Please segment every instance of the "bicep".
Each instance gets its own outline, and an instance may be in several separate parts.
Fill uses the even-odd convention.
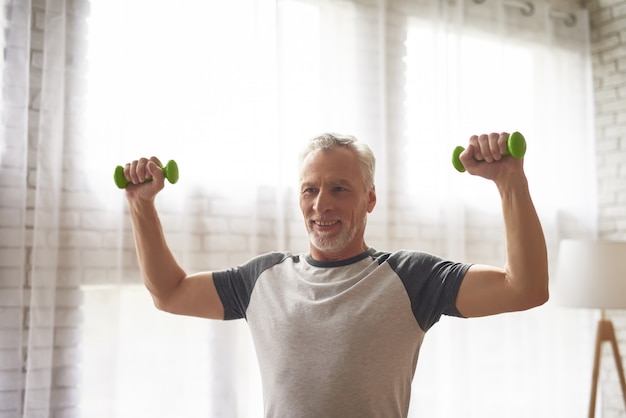
[[[224,319],[224,308],[215,286],[212,272],[202,272],[186,276],[171,293],[166,300],[154,300],[157,307],[169,313],[213,319]]]
[[[522,310],[529,308],[525,302],[523,290],[516,287],[512,281],[508,278],[505,269],[479,264],[470,266],[464,277],[459,290],[456,301],[457,310],[465,317],[478,317]]]

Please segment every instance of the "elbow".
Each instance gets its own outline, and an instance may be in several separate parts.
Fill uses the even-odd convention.
[[[153,294],[152,293],[152,298],[155,308],[161,311],[165,312],[169,312],[167,305],[163,299],[157,297]]]
[[[178,314],[179,310],[176,306],[174,302],[174,298],[168,297],[158,296],[154,294],[151,294],[152,296],[154,306],[160,311],[172,314]]]
[[[161,311],[171,313],[170,303],[168,303],[168,298],[167,298],[150,288],[150,286],[146,286],[151,296],[155,308]]]
[[[165,286],[158,286],[152,281],[144,277],[144,284],[151,296],[155,307],[159,310],[164,312],[173,313],[175,300],[178,287],[182,281],[182,279],[178,280],[175,283],[172,279],[173,285]]]
[[[549,276],[546,271],[542,277],[541,284],[538,288],[536,292],[535,291],[536,306],[540,306],[548,302],[550,297],[549,290]]]
[[[535,288],[529,289],[523,293],[519,300],[520,300],[520,310],[526,310],[538,307],[544,305],[548,301],[550,296],[546,279],[546,284]]]
[[[531,300],[531,304],[530,308],[533,308],[541,306],[548,302],[549,298],[549,292],[547,288],[537,292],[532,296]]]

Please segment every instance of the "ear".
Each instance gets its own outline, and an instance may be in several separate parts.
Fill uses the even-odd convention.
[[[368,193],[368,197],[367,212],[370,213],[372,212],[376,204],[377,197],[376,196],[375,186],[372,186]]]

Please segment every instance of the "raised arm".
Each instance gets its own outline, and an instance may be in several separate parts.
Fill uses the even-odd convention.
[[[473,265],[467,272],[457,296],[457,310],[466,317],[484,316],[494,314],[528,309],[545,303],[548,299],[548,267],[546,246],[542,228],[529,191],[528,182],[523,169],[523,160],[517,160],[511,157],[500,157],[506,148],[507,133],[497,134],[493,133],[488,135],[471,136],[468,148],[459,156],[468,173],[489,179],[495,182],[501,197],[505,231],[506,253],[506,261],[503,268],[481,265]]]
[[[133,184],[126,187],[126,192],[139,265],[146,287],[150,292],[155,304],[159,309],[176,314],[195,316],[214,319],[224,319],[223,307],[214,285],[211,272],[205,272],[189,275],[178,264],[166,242],[154,201],[157,194],[163,188],[164,180],[160,161],[153,156],[150,160],[144,158],[125,165],[124,174]],[[153,181],[145,182],[151,176]]]

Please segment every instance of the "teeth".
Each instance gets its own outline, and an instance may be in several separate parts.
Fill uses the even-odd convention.
[[[337,223],[337,221],[325,221],[327,222],[321,221],[315,221],[316,224],[322,226],[329,226],[333,225]]]

